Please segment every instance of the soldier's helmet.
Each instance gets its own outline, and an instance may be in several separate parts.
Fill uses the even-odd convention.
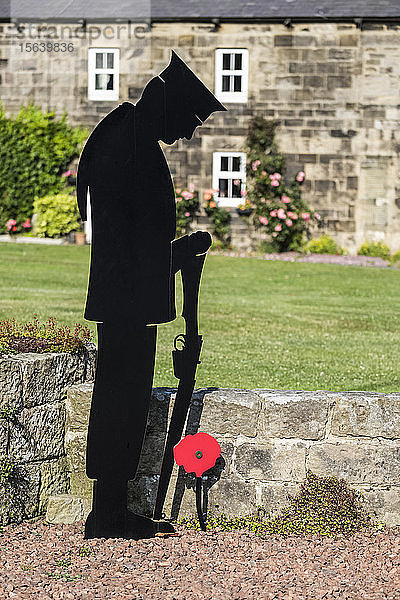
[[[212,112],[227,110],[217,99],[214,95],[202,82],[178,55],[172,49],[172,55],[169,65],[160,73],[159,77],[165,82],[167,92],[174,92],[183,99],[183,102],[187,109],[198,116],[202,122],[206,120]]]
[[[159,77],[164,83],[165,109],[165,128],[163,140],[167,143],[171,143],[180,137],[190,138],[196,126],[201,125],[213,112],[227,110],[217,99],[214,95],[176,53],[172,49],[172,55],[169,65],[160,73]]]

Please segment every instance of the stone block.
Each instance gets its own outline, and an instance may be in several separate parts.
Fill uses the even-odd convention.
[[[9,426],[7,421],[4,419],[0,419],[0,457],[5,455],[7,454],[8,446],[8,430]]]
[[[18,465],[16,474],[12,481],[4,485],[0,486],[0,525],[5,525],[12,522],[15,523],[34,517],[38,515],[38,501],[40,486],[40,465],[36,464],[30,464]]]
[[[275,480],[280,481],[301,481],[305,476],[305,470],[306,444],[301,441],[288,440],[284,442],[274,440],[270,442],[244,443],[239,445],[236,449],[233,460],[233,465],[236,472],[247,481],[251,479],[256,479],[260,481]]]
[[[312,392],[257,390],[258,394],[263,398],[263,408],[260,418],[260,434],[264,438],[295,438],[315,440],[321,440],[325,434],[325,425],[328,417],[329,397],[319,391],[317,395]]]
[[[173,407],[174,401],[174,397],[176,393],[176,388],[154,388],[152,394],[149,409],[146,431],[147,435],[157,432],[164,433],[168,430],[168,416]]]
[[[352,77],[350,76],[328,76],[328,90],[330,90],[338,88],[350,88],[352,85]]]
[[[39,504],[39,512],[40,514],[46,510],[48,498],[49,496],[59,494],[65,493],[68,491],[69,483],[67,471],[66,458],[62,457],[61,459],[43,462],[40,466],[40,481]]]
[[[315,154],[299,154],[298,156],[298,160],[302,163],[310,163],[315,164],[317,161],[317,155]]]
[[[20,416],[10,429],[10,442],[9,440],[10,453],[17,462],[24,463],[36,460],[44,460],[59,457],[64,453],[64,437],[65,415],[65,407],[63,403],[57,402],[23,410]]]
[[[84,361],[83,356],[65,353],[45,353],[41,354],[33,353],[28,353],[21,355],[16,355],[15,360],[18,364],[20,369],[22,380],[22,397],[24,408],[30,408],[47,403],[59,401],[63,399],[67,388],[76,383],[82,382],[91,368],[91,362],[89,356]]]
[[[372,485],[400,485],[400,444],[386,443],[379,444],[369,441],[342,441],[338,442],[324,442],[315,444],[308,450],[307,467],[317,474],[325,476],[336,476],[344,479],[350,484],[359,484],[368,483]]]
[[[289,64],[289,72],[292,73],[297,73],[301,74],[308,73],[314,73],[316,68],[316,67],[315,63],[293,63],[293,62]]]
[[[200,431],[204,431],[212,435],[225,434],[232,436],[241,435],[254,438],[257,434],[259,417],[261,409],[261,399],[257,394],[249,390],[233,389],[224,389],[222,388],[204,395],[203,408],[201,415],[200,427]]]
[[[158,434],[152,434],[148,435],[146,434],[138,467],[138,473],[150,475],[155,475],[160,473],[164,452],[164,444],[166,440]]]
[[[336,182],[332,180],[316,180],[315,183],[315,191],[318,192],[326,193],[331,190],[335,190],[336,188]]]
[[[350,176],[352,177],[347,177],[347,184],[346,189],[349,190],[358,190],[358,177],[356,176]]]
[[[82,521],[85,521],[91,509],[91,502],[85,499],[71,495],[56,495],[48,497],[48,502],[46,516],[46,521],[53,524],[71,524]]]
[[[303,89],[296,89],[298,90],[294,90],[294,101],[297,102],[308,101],[313,100],[313,94],[311,90]],[[320,126],[320,122],[316,122],[318,127]]]
[[[305,76],[304,77],[304,86],[307,87],[322,87],[325,85],[325,81],[323,77],[318,75],[307,75]]]
[[[93,496],[93,480],[90,480],[87,476],[85,470],[81,471],[75,471],[68,473],[69,481],[69,492],[73,495],[91,500]]]
[[[299,492],[301,483],[283,482],[269,482],[259,484],[258,489],[258,496],[259,500],[258,504],[263,508],[266,516],[275,516],[279,514],[281,510],[289,506],[290,502],[290,496],[295,497]]]
[[[288,88],[296,86],[300,86],[301,80],[300,76],[286,76],[284,77],[276,77],[276,84],[278,88]]]
[[[295,35],[297,36],[293,36],[293,46],[297,47],[301,47],[314,46],[315,44],[316,38],[312,36],[304,35]]]
[[[5,405],[7,405],[18,410],[21,410],[23,405],[22,400],[22,374],[19,361],[12,357],[0,358],[0,408]]]
[[[263,89],[259,91],[260,100],[263,101],[277,101],[278,99],[279,93],[278,95],[278,90],[274,89]]]
[[[358,46],[359,38],[360,36],[357,34],[346,33],[348,34],[341,34],[339,38],[339,45],[342,46]]]
[[[184,35],[180,35],[178,38],[178,46],[193,46],[194,44],[195,36],[192,34],[188,34]]]
[[[328,73],[335,73],[337,68],[336,63],[318,63],[316,66],[316,72],[325,74]]]
[[[399,438],[400,424],[400,394],[364,394],[360,392],[351,394],[339,395],[337,399],[333,414],[331,426],[331,434],[341,436],[363,436],[370,437]]]
[[[285,119],[284,122],[285,127],[300,127],[302,126],[304,121],[301,119]]]
[[[294,45],[293,40],[293,36],[291,35],[275,35],[274,38],[274,46],[276,47],[289,46],[289,47]]]
[[[67,459],[67,468],[70,473],[81,472],[85,472],[86,450],[86,435],[82,435],[78,434],[78,435],[69,436],[69,438],[65,442],[65,448]]]
[[[330,60],[344,60],[348,61],[352,60],[354,55],[354,51],[349,49],[330,48],[329,50],[329,54],[328,55]]]
[[[88,425],[93,387],[93,383],[82,383],[70,387],[67,391],[65,404],[66,408],[66,431],[72,433],[81,433],[86,436]]]
[[[382,521],[391,527],[400,525],[400,486],[388,486],[385,488],[376,488],[371,486],[359,485],[354,485],[351,487],[362,493],[363,497],[361,504],[371,516],[374,522],[378,521]]]
[[[133,511],[146,516],[152,516],[154,508],[159,477],[156,475],[143,475],[137,474],[134,480],[128,481],[128,508]],[[167,512],[168,506],[167,501],[164,506],[164,512]]]
[[[222,479],[210,488],[208,495],[208,508],[215,514],[219,514],[224,513],[228,516],[236,517],[253,514],[257,513],[257,502],[256,487],[255,483],[244,481],[238,478],[231,477],[227,479]],[[195,503],[191,513],[196,514]]]

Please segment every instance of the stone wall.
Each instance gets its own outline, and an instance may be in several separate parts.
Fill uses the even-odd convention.
[[[345,479],[349,486],[363,493],[367,510],[378,519],[392,525],[400,525],[400,394],[392,393],[272,390],[202,389],[195,391],[190,407],[185,435],[202,431],[213,435],[221,445],[222,455],[205,482],[208,507],[215,513],[241,515],[255,512],[258,504],[274,515],[288,503],[288,494],[297,494],[308,469],[321,476],[335,476]],[[51,522],[72,522],[86,517],[91,505],[92,482],[85,477],[85,440],[92,385],[74,385],[67,393],[67,421],[66,436],[67,462],[70,480],[70,495],[51,496],[46,518]],[[154,505],[168,423],[174,403],[175,389],[157,388],[153,392],[143,452],[135,481],[130,483],[129,504],[133,510],[151,516]],[[164,509],[167,517],[195,516],[195,479],[175,464]]]
[[[48,495],[68,492],[69,486],[65,447],[65,390],[75,384],[93,380],[94,376],[96,349],[92,343],[80,354],[54,353],[40,354],[31,353],[0,357],[0,416],[0,460],[0,466],[4,465],[8,458],[18,465],[15,479],[0,484],[0,525],[6,523],[36,516],[46,511]]]
[[[73,52],[21,52],[20,42],[36,40],[21,36],[12,38],[6,24],[0,32],[2,102],[8,111],[16,111],[22,98],[33,100],[44,108],[55,109],[59,115],[66,109],[71,122],[93,126],[118,103],[87,101],[87,51],[90,46],[120,48],[120,101],[129,100],[136,103],[146,82],[165,67],[170,57],[170,48],[174,48],[208,86],[214,90],[214,53],[216,48],[247,48],[249,52],[249,96],[247,104],[227,104],[228,112],[213,114],[190,141],[180,140],[166,152],[176,185],[193,184],[200,193],[212,186],[212,151],[242,150],[250,118],[256,113],[279,121],[277,136],[280,149],[286,156],[289,173],[301,169],[305,171],[304,196],[326,220],[327,228],[340,244],[354,252],[365,239],[384,240],[394,251],[400,248],[400,183],[399,179],[400,117],[400,50],[398,25],[365,23],[362,29],[351,23],[297,23],[289,30],[282,24],[260,24],[223,23],[216,29],[213,24],[175,23],[154,23],[150,30],[133,33],[123,29],[117,34],[117,24],[113,24],[113,36],[102,23],[96,39],[81,33],[73,39]],[[59,36],[62,25],[51,25]]]

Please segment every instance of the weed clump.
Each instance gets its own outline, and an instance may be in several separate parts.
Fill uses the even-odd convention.
[[[76,323],[72,328],[67,325],[60,326],[56,319],[50,316],[47,322],[42,324],[35,315],[33,321],[25,323],[17,323],[14,318],[6,320],[0,321],[0,354],[11,354],[31,352],[37,353],[48,352],[63,352],[74,353],[84,348],[86,342],[90,341],[91,335],[90,329],[86,326]]]
[[[224,514],[216,516],[210,515],[206,524],[207,530],[218,529],[228,531],[236,529],[246,529],[259,536],[270,535],[321,535],[332,537],[338,534],[350,536],[361,530],[371,529],[375,526],[382,529],[386,526],[381,523],[374,525],[371,516],[367,514],[361,504],[362,494],[358,491],[349,489],[345,480],[334,477],[321,477],[307,470],[306,479],[302,484],[299,492],[295,497],[289,496],[290,504],[275,517],[262,515],[263,508],[258,505],[258,514],[241,517],[228,517]],[[183,518],[176,522],[192,529],[201,529],[197,518]]]

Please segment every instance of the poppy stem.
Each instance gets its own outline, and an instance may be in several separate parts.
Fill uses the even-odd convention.
[[[202,481],[201,477],[197,477],[196,480],[196,507],[199,520],[202,531],[206,531],[206,527],[205,522],[204,515],[202,507],[201,495],[202,489]]]

